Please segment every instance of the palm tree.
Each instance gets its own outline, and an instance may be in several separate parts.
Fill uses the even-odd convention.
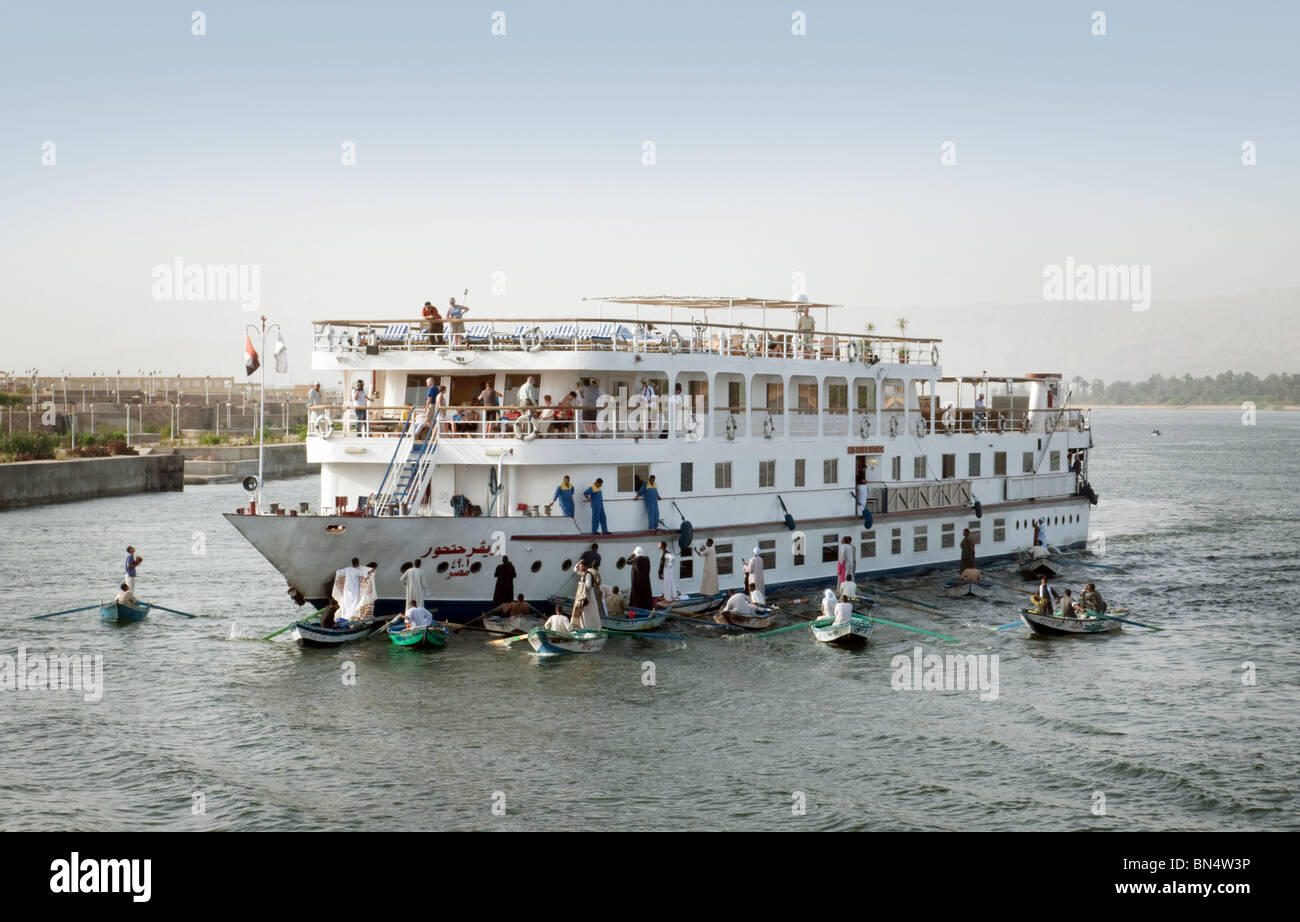
[[[896,322],[900,333],[900,335],[905,335],[908,324],[908,320],[904,317],[899,317]]]

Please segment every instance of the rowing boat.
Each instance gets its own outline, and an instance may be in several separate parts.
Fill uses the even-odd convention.
[[[1048,614],[1041,614],[1032,609],[1023,611],[1021,619],[1035,634],[1050,635],[1105,633],[1117,632],[1121,630],[1121,623],[1112,619],[1060,617]]]
[[[766,606],[756,606],[753,614],[744,614],[733,611],[719,611],[714,616],[714,621],[719,624],[727,624],[753,630],[760,630],[770,627],[775,619],[776,609]]]
[[[102,606],[99,610],[100,617],[103,621],[119,623],[140,622],[146,618],[151,606],[147,603],[124,603],[115,601]]]
[[[620,632],[631,632],[648,631],[663,625],[671,613],[669,609],[658,609],[654,611],[638,608],[629,608],[625,617],[616,617],[602,616],[601,621],[603,629]]]
[[[296,624],[290,635],[303,646],[312,647],[328,647],[364,638],[375,629],[377,622],[373,618],[348,622],[344,627],[324,628],[317,622],[307,622]]]
[[[533,615],[517,615],[507,616],[496,615],[483,618],[482,625],[487,631],[499,634],[524,634],[542,626],[543,620]]]
[[[393,624],[388,624],[387,631],[390,641],[394,644],[400,646],[417,646],[424,645],[436,647],[445,646],[447,639],[447,629],[440,625],[430,625],[426,627],[418,627],[406,628]]]
[[[874,627],[873,622],[867,618],[851,616],[848,621],[836,624],[832,618],[823,617],[810,622],[810,631],[817,641],[844,647],[862,646],[866,643]]]
[[[670,601],[660,598],[654,600],[655,608],[678,614],[695,614],[705,612],[717,607],[724,603],[728,597],[728,592],[719,592],[708,596],[698,593],[685,593]]]
[[[528,638],[529,642],[538,655],[549,656],[564,653],[595,653],[604,647],[607,637],[606,632],[587,629],[579,629],[570,634],[566,634],[540,628],[529,631]]]

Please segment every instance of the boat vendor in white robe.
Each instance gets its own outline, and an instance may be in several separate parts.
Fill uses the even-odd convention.
[[[724,606],[721,610],[721,614],[732,612],[744,615],[754,615],[756,611],[748,596],[741,592],[736,592],[731,595]]]
[[[667,601],[672,601],[678,598],[679,594],[677,586],[677,557],[665,543],[661,543],[662,555],[661,564],[662,562],[663,598]]]
[[[426,628],[432,625],[433,621],[433,614],[422,606],[414,606],[408,608],[405,614],[405,618],[408,628]]]
[[[751,582],[749,589],[749,599],[752,604],[757,607],[761,607],[766,606],[765,593]]]
[[[594,583],[593,576],[581,561],[576,568],[578,579],[578,587],[576,591],[574,613],[570,620],[572,629],[577,630],[581,629],[598,630],[602,627],[600,611],[600,594]]]
[[[830,589],[825,589],[821,604],[821,618],[835,618],[837,601],[835,592]]]
[[[350,566],[339,569],[336,573],[336,578],[332,597],[339,606],[334,620],[352,620],[361,604],[362,593],[361,582],[363,571],[359,564],[359,558],[353,558]]]
[[[424,608],[424,587],[422,571],[419,567],[412,565],[403,570],[400,580],[405,590],[405,604],[408,609],[415,607]]]
[[[716,595],[719,589],[716,553],[713,541],[710,537],[702,548],[696,548],[696,552],[702,559],[702,563],[700,583],[700,594],[707,596]]]
[[[753,548],[753,556],[745,563],[744,570],[748,577],[747,582],[751,582],[755,583],[759,591],[765,593],[765,582],[763,574],[763,561],[758,547]]]

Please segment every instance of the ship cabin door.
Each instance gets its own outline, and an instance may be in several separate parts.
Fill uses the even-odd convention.
[[[496,376],[490,375],[469,374],[471,375],[455,375],[449,376],[450,390],[448,401],[449,406],[470,406],[482,391],[484,378]]]

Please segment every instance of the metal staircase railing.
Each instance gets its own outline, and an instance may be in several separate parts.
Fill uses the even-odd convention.
[[[414,408],[408,414],[401,430],[391,458],[374,500],[374,508],[378,514],[384,514],[393,501],[392,497],[400,479],[401,473],[406,464],[414,444],[414,432],[411,428],[414,414]]]
[[[399,479],[396,489],[399,509],[402,503],[413,505],[419,502],[430,482],[436,465],[436,454],[440,429],[436,416],[430,433],[414,457],[405,464],[403,474]]]

